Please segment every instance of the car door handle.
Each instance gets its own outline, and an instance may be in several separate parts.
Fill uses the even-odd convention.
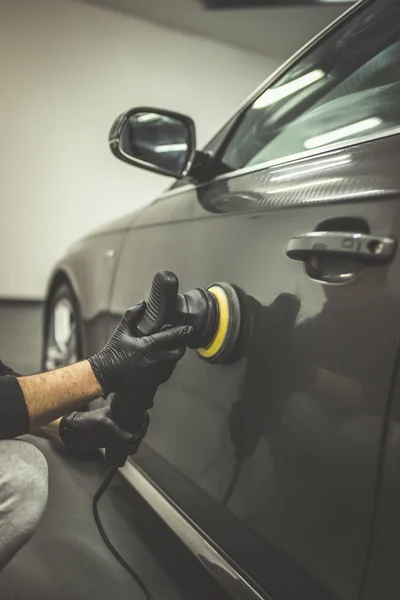
[[[366,264],[376,265],[388,263],[393,258],[396,248],[396,240],[392,238],[384,236],[374,236],[369,234],[345,232],[321,231],[315,231],[296,236],[290,240],[287,246],[286,251],[287,256],[292,259],[302,261],[306,260],[311,256],[319,255],[346,258],[353,260],[357,260]]]

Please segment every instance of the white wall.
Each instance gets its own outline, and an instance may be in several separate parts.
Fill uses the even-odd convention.
[[[141,104],[160,106],[188,113],[195,119],[198,129],[199,146],[205,143],[236,107],[276,66],[276,62],[262,56],[151,24],[136,18],[67,0],[0,0],[0,256],[0,297],[42,298],[50,268],[72,241],[101,224],[147,202],[168,185],[168,180],[123,164],[112,157],[107,144],[108,131],[114,117],[127,108]]]

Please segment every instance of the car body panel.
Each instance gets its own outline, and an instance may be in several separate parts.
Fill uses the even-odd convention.
[[[81,313],[80,318],[82,332],[83,356],[96,352],[103,346],[106,340],[108,316],[110,297],[116,269],[126,234],[123,230],[112,233],[86,238],[73,246],[67,256],[58,263],[53,273],[47,298],[51,298],[51,289],[60,282],[60,278],[68,281],[79,303]],[[45,321],[49,306],[48,302],[45,311]]]
[[[104,234],[109,234],[113,232],[120,232],[128,230],[136,220],[140,214],[144,207],[142,208],[119,217],[110,222],[108,222],[91,231],[86,235],[84,239],[95,237]]]
[[[354,598],[360,586],[370,531],[380,438],[399,338],[400,318],[397,301],[396,275],[399,271],[398,257],[388,266],[362,268],[356,278],[346,285],[324,285],[307,277],[302,265],[285,257],[285,246],[294,235],[312,231],[329,219],[363,219],[373,234],[400,236],[399,204],[400,180],[397,167],[398,135],[303,160],[216,181],[196,189],[178,190],[153,204],[128,235],[118,268],[110,307],[116,321],[126,306],[147,296],[153,273],[165,267],[178,273],[182,291],[224,280],[237,285],[264,307],[273,307],[273,318],[257,324],[264,337],[256,340],[253,358],[232,365],[212,366],[202,361],[192,352],[188,352],[170,381],[159,391],[145,444],[136,461],[162,489],[273,597],[296,598],[298,592],[310,598]],[[235,468],[235,434],[248,447],[255,428],[259,436],[250,455],[243,463],[235,490],[227,509],[221,503]],[[299,390],[289,382],[293,371],[315,369],[325,377],[332,391],[302,382]],[[292,332],[277,307],[283,293],[302,305]],[[362,456],[364,426],[373,428],[367,454]],[[235,413],[240,415],[243,431],[233,434]],[[294,369],[293,362],[302,361],[307,354],[311,365]],[[278,353],[279,341],[286,339],[286,351]],[[216,521],[225,522],[224,532]]]
[[[49,301],[53,292],[61,281],[67,281],[71,287],[79,303],[81,314],[79,315],[82,331],[83,355],[87,355],[95,352],[103,346],[106,341],[111,292],[118,263],[126,234],[141,214],[142,208],[125,215],[90,232],[71,246],[65,256],[61,258],[55,266],[51,274],[46,292],[47,301],[45,306],[44,317],[45,323],[48,315]]]

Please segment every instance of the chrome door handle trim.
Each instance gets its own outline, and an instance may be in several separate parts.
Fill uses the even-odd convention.
[[[366,264],[378,265],[387,263],[391,261],[396,251],[396,240],[392,238],[384,236],[376,236],[368,234],[347,232],[316,231],[298,235],[290,240],[286,249],[286,253],[289,258],[296,260],[303,261],[313,255],[336,256],[343,258],[355,259]]]

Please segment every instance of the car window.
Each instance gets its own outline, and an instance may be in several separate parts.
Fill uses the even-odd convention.
[[[257,164],[313,149],[322,148],[336,142],[341,142],[384,130],[400,124],[400,2],[396,0],[377,0],[366,4],[357,13],[285,72],[274,84],[260,95],[244,114],[238,127],[229,141],[221,158],[223,164],[230,169],[236,169]]]

